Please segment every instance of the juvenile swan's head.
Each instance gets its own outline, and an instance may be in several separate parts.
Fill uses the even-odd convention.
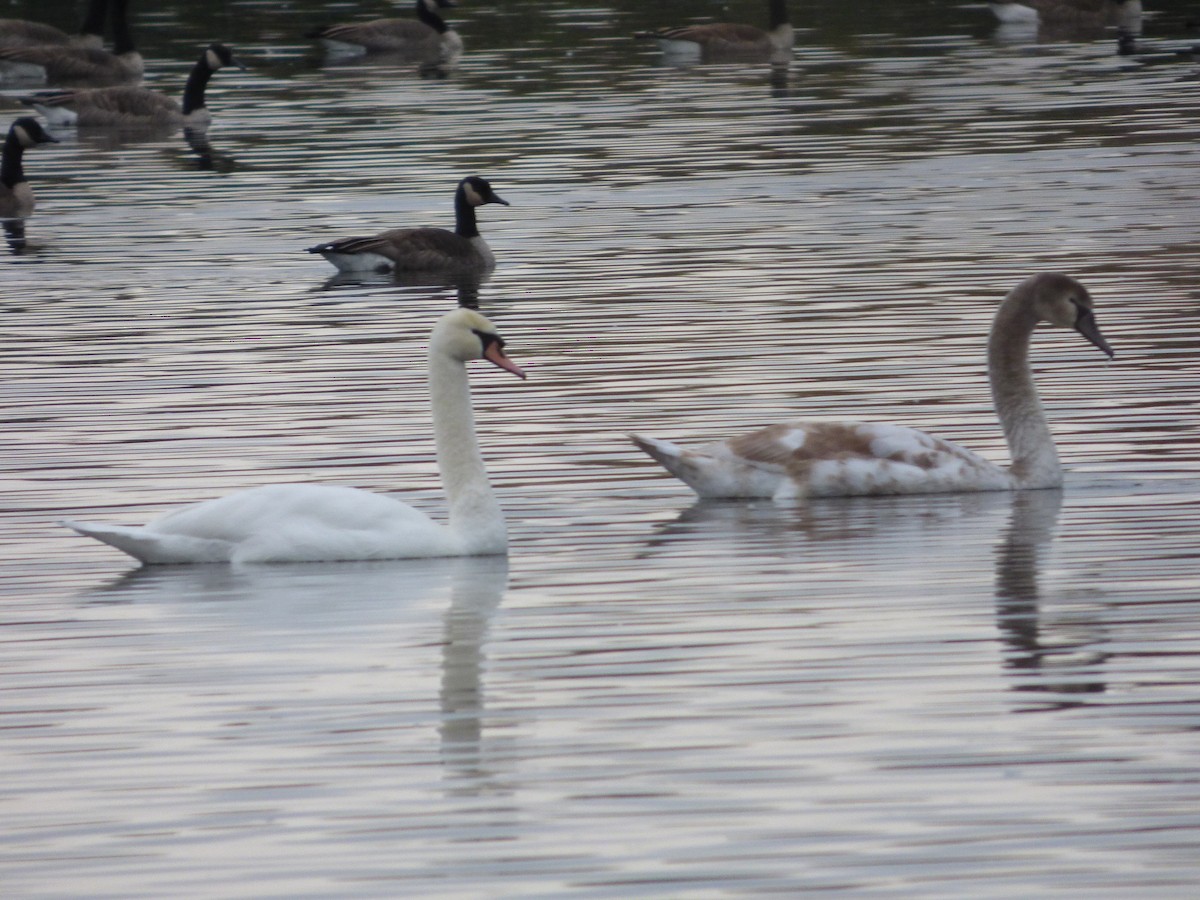
[[[443,316],[434,328],[430,348],[431,353],[441,353],[463,362],[476,359],[485,359],[497,366],[522,378],[526,377],[524,373],[504,352],[505,341],[487,318],[475,310],[459,308]]]
[[[1038,318],[1055,326],[1074,329],[1111,358],[1115,354],[1100,332],[1095,320],[1092,299],[1087,289],[1075,279],[1060,273],[1043,273],[1029,277],[1015,289],[1014,294],[1024,294]]]

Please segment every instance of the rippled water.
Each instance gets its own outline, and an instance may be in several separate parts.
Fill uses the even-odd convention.
[[[1197,452],[1197,82],[1184,3],[1152,3],[1139,58],[1117,56],[1115,35],[1044,36],[999,33],[982,4],[866,3],[794,3],[798,40],[791,66],[668,66],[631,32],[720,11],[720,4],[465,2],[452,13],[468,50],[454,70],[426,79],[394,59],[325,67],[301,33],[332,15],[313,3],[155,4],[134,19],[153,83],[177,90],[199,45],[221,37],[251,66],[213,79],[211,147],[195,149],[177,135],[73,135],[26,157],[39,202],[24,252],[1,258],[0,349],[5,367],[0,658],[0,880],[6,896],[709,896],[827,892],[905,896],[1187,896],[1200,875],[1197,748],[1200,723],[1200,456]],[[55,525],[63,517],[131,522],[238,487],[302,479],[402,491],[431,512],[442,509],[424,395],[423,348],[431,322],[462,297],[477,299],[531,376],[523,383],[483,368],[473,376],[482,444],[511,526],[510,559],[146,570]],[[628,430],[693,442],[800,415],[880,418],[918,426],[1004,459],[985,384],[981,343],[997,299],[1028,272],[1068,270],[1092,288],[1114,363],[1072,335],[1039,333],[1034,360],[1069,479],[1062,493],[701,505],[623,439]],[[402,224],[450,224],[453,184],[469,172],[486,176],[513,206],[484,208],[480,225],[501,263],[482,285],[338,282],[307,245]],[[733,2],[733,17],[760,22],[759,3]],[[5,85],[0,100],[11,119],[23,88]],[[66,23],[74,4],[40,4]],[[387,6],[343,4],[339,18]]]

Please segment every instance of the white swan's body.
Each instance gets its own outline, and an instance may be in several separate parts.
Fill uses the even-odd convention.
[[[68,527],[109,544],[148,564],[230,562],[234,563],[354,560],[501,554],[507,550],[504,516],[492,491],[476,440],[465,361],[483,358],[524,378],[524,374],[503,354],[503,342],[486,318],[473,310],[459,309],[441,318],[430,341],[430,385],[438,463],[450,507],[448,524],[438,524],[420,511],[392,497],[353,488],[305,484],[264,486],[184,507],[141,527],[65,522]]]
[[[1064,275],[1044,274],[1027,278],[1008,295],[998,309],[988,343],[988,366],[994,401],[1014,463],[1005,469],[966,449],[917,430],[901,426],[846,422],[809,421],[774,425],[752,433],[688,450],[653,438],[632,436],[635,443],[704,498],[793,498],[1052,488],[1062,485],[1062,471],[1027,359],[1031,335],[1040,320],[1075,329],[1106,353],[1113,354],[1095,325],[1090,295],[1077,281]]]

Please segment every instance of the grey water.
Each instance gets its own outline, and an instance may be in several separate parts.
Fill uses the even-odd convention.
[[[1113,31],[1064,35],[1000,29],[983,3],[793,2],[797,41],[789,64],[669,64],[633,32],[706,17],[764,23],[763,3],[465,1],[447,13],[466,45],[456,66],[429,72],[392,58],[327,62],[303,32],[333,18],[391,14],[389,3],[134,1],[134,28],[152,86],[178,91],[201,46],[220,38],[248,64],[212,79],[208,139],[66,130],[25,157],[39,205],[21,246],[0,258],[3,452],[0,456],[0,889],[5,897],[696,897],[828,894],[907,897],[1192,897],[1200,872],[1200,392],[1198,70],[1188,3],[1151,1],[1135,55],[1120,55]],[[443,512],[426,406],[423,350],[432,321],[464,300],[494,320],[529,380],[473,369],[480,441],[510,526],[509,558],[276,566],[147,568],[57,525],[62,518],[138,523],[180,504],[259,484],[310,480],[399,493],[436,516]],[[1071,333],[1038,332],[1032,358],[1068,478],[1061,492],[703,504],[625,440],[635,430],[688,444],[802,416],[877,419],[920,427],[1005,461],[986,385],[982,343],[997,300],[1028,273],[1071,272],[1091,289],[1114,362]],[[512,206],[483,208],[479,222],[500,263],[481,284],[341,278],[306,246],[401,225],[451,225],[453,185],[467,173],[484,175]],[[8,2],[0,13],[75,25],[76,3]],[[6,125],[30,86],[0,83]]]

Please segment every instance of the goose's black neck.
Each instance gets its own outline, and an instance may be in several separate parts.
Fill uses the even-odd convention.
[[[207,85],[214,73],[208,62],[208,51],[205,51],[190,72],[184,91],[182,105],[182,114],[187,115],[194,111],[205,107],[205,94]]]
[[[128,17],[127,0],[111,0],[110,13],[110,20],[113,37],[113,53],[117,56],[132,52],[136,49],[133,40]]]
[[[432,28],[440,34],[444,34],[449,28],[437,12],[431,8],[424,0],[417,0],[416,5],[416,11],[419,20]]]
[[[480,236],[477,224],[475,207],[470,204],[467,198],[466,191],[460,186],[457,190],[455,196],[456,233],[460,236],[468,239]]]
[[[80,30],[80,34],[102,36],[105,30],[105,22],[107,14],[107,0],[90,0]]]
[[[788,23],[789,19],[787,0],[770,0],[769,7],[769,16],[770,22],[769,26],[771,30]]]
[[[0,183],[9,189],[26,180],[23,169],[23,156],[25,148],[18,137],[11,129],[5,141],[0,162]]]

